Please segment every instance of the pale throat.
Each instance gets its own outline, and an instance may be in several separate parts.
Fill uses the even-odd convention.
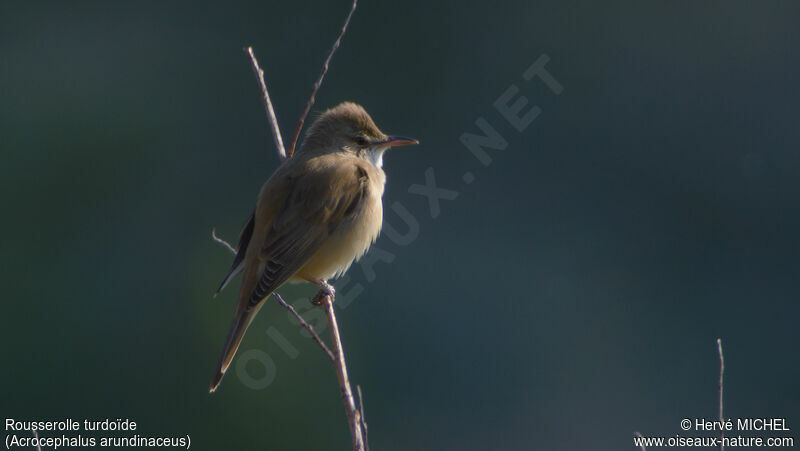
[[[389,148],[387,147],[368,147],[363,157],[367,160],[373,165],[378,168],[382,168],[383,164],[383,156],[384,152]]]

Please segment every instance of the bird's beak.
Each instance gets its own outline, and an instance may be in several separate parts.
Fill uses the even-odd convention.
[[[411,138],[399,136],[388,136],[386,140],[382,143],[386,146],[393,147],[398,146],[402,146],[415,144],[419,144],[418,140]]]

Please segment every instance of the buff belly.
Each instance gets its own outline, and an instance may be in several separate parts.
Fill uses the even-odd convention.
[[[303,267],[295,274],[294,279],[313,280],[322,280],[326,281],[342,275],[352,264],[363,256],[378,237],[382,226],[382,209],[381,194],[373,190],[360,210],[352,216],[350,220],[340,225],[337,229]]]

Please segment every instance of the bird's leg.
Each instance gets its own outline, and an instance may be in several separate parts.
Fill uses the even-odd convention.
[[[316,280],[309,280],[309,282],[313,283],[319,287],[320,291],[312,298],[311,303],[314,305],[319,306],[323,305],[324,297],[329,296],[332,303],[335,298],[335,291],[334,287],[325,280],[318,279]]]

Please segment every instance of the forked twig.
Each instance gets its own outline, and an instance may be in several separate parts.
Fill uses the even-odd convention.
[[[299,119],[290,145],[288,151],[287,157],[291,157],[294,153],[297,142],[306,118],[311,108],[315,102],[315,96],[320,87],[323,80],[329,68],[329,65],[333,55],[340,45],[343,37],[346,31],[352,16],[357,6],[357,0],[353,0],[351,8],[336,40],[329,51],[324,62],[322,70],[317,80],[313,86],[309,99]]]
[[[363,417],[363,399],[361,405],[361,410],[357,410],[347,372],[345,357],[333,304],[333,296],[325,293],[321,290],[317,296],[323,300],[330,329],[334,352],[329,349],[315,331],[296,311],[293,307],[284,301],[277,293],[273,293],[278,302],[295,316],[303,327],[309,331],[314,339],[330,358],[336,372],[350,428],[354,451],[367,451],[366,442],[367,425]],[[251,47],[245,49],[250,59],[253,70],[260,84],[262,94],[262,98],[273,135],[276,148],[282,161],[292,157],[306,118],[315,101],[315,96],[328,70],[333,55],[339,46],[357,6],[357,0],[353,0],[351,8],[334,43],[327,54],[320,74],[312,89],[309,99],[298,121],[288,152],[284,149],[278,122],[268,92],[264,76]],[[213,238],[235,253],[235,249],[219,237],[212,231]],[[358,386],[360,399],[362,392]]]
[[[287,158],[278,124],[277,118],[270,98],[264,76],[264,72],[260,67],[251,46],[247,46],[244,50],[248,55],[250,59],[253,71],[260,85],[262,94],[262,99],[267,115],[268,120],[270,124],[274,141],[281,162]]]

